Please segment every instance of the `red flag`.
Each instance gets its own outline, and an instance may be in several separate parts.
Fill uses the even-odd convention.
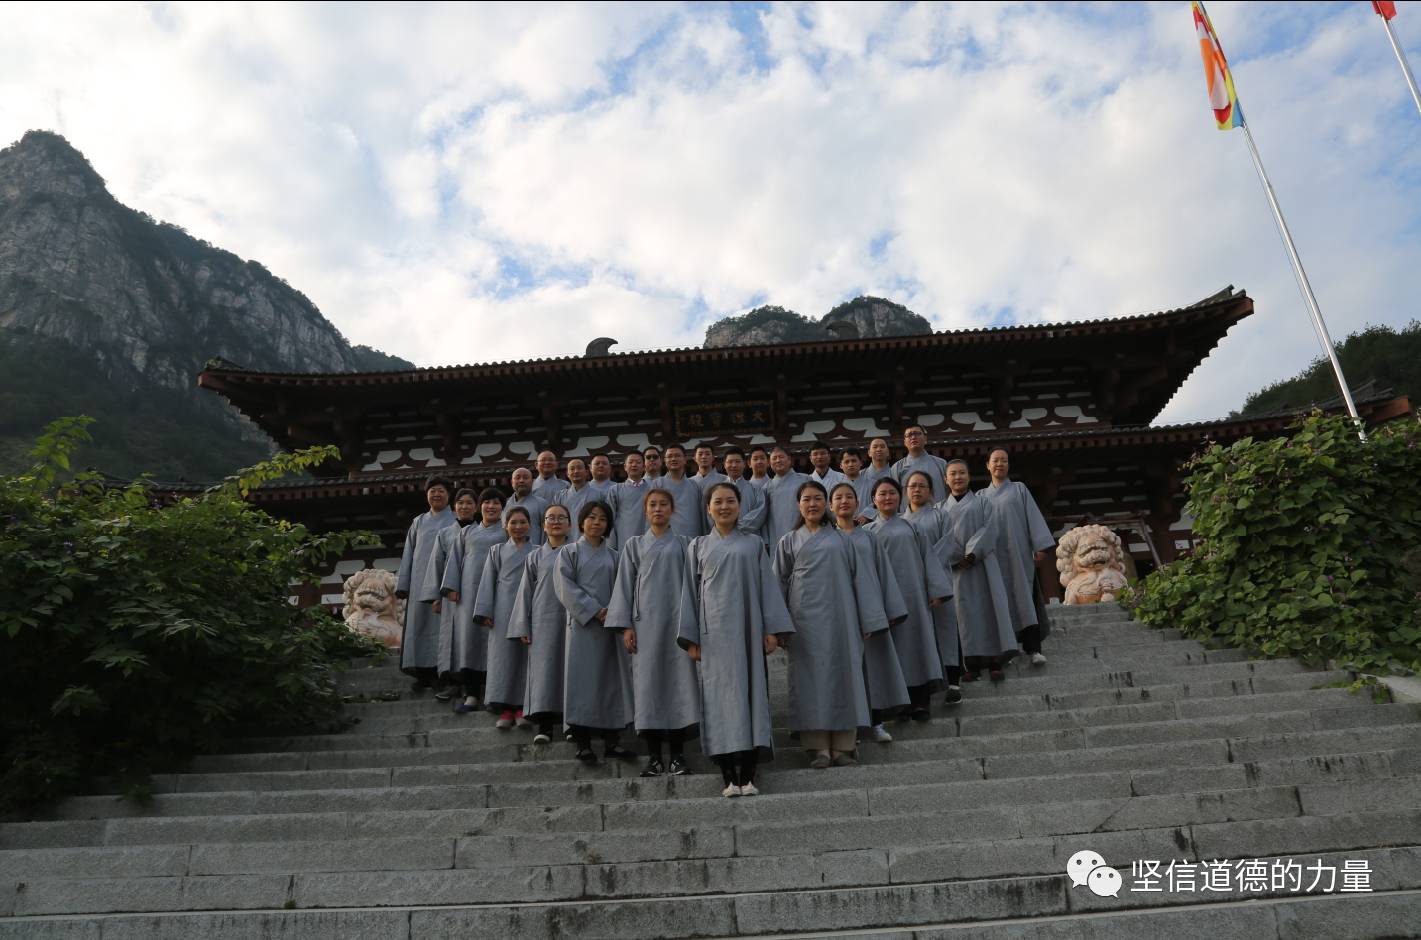
[[[1396,16],[1396,6],[1394,0],[1373,0],[1372,5],[1376,13],[1388,21]]]

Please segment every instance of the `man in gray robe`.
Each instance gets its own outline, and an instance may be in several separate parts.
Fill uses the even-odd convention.
[[[825,487],[826,492],[831,492],[834,486],[841,482],[845,482],[847,478],[842,472],[833,468],[831,464],[832,452],[828,444],[821,441],[815,441],[811,446],[809,457],[813,470],[808,474],[811,478]]]
[[[504,511],[505,515],[510,508],[522,507],[528,512],[530,519],[529,541],[536,546],[543,542],[541,522],[543,512],[549,502],[532,492],[533,473],[528,468],[519,468],[513,471],[510,480],[512,495],[506,502]]]
[[[1041,650],[1043,639],[1050,633],[1050,624],[1036,566],[1055,545],[1055,539],[1035,500],[1025,485],[1009,478],[1009,455],[1005,449],[997,448],[990,453],[987,467],[992,479],[991,485],[977,492],[992,502],[1001,527],[1002,541],[998,553],[1011,607],[1011,616],[1018,640],[1033,665],[1044,665],[1047,660]]]
[[[594,492],[598,494],[595,498],[606,501],[616,483],[612,478],[612,468],[610,458],[604,454],[594,454],[588,463],[590,478],[588,485]]]
[[[672,494],[675,506],[671,526],[673,532],[691,539],[706,532],[706,518],[701,488],[686,473],[686,455],[683,446],[673,443],[665,447],[663,454],[665,473],[649,484],[654,488],[666,490]]]
[[[744,479],[745,461],[744,453],[740,448],[731,446],[725,453],[722,459],[727,476],[727,481],[735,485],[740,495],[741,508],[738,526],[740,530],[759,537],[762,533],[766,511],[765,495],[761,489]]]
[[[694,458],[696,466],[696,472],[691,478],[698,486],[703,494],[708,486],[726,479],[726,475],[719,472],[715,469],[715,461],[714,450],[709,445],[701,444],[694,449]]]
[[[651,484],[644,478],[644,457],[633,450],[623,457],[623,468],[626,479],[613,485],[606,499],[614,512],[614,523],[611,541],[614,548],[620,549],[634,537],[645,531],[646,523],[643,507],[644,496]]]
[[[449,505],[453,486],[445,478],[434,476],[425,481],[424,490],[428,511],[414,517],[407,531],[397,576],[396,595],[408,599],[412,591],[418,591],[429,566],[429,561],[441,529],[456,524],[455,516]],[[406,604],[405,620],[401,646],[401,670],[416,678],[415,689],[430,688],[438,679],[438,617],[429,604],[416,602]]]
[[[570,458],[566,464],[568,486],[557,494],[553,501],[567,507],[575,525],[581,509],[586,502],[601,499],[598,491],[592,488],[589,479],[589,472],[585,461],[580,458]]]
[[[891,451],[887,438],[877,437],[869,440],[865,450],[867,457],[867,462],[863,467],[856,480],[862,482],[863,490],[867,495],[861,495],[861,513],[868,522],[877,517],[877,511],[872,502],[872,490],[877,481],[887,476],[893,476],[893,466],[891,460]],[[856,492],[859,485],[856,481]]]
[[[642,455],[644,463],[644,477],[649,483],[664,475],[663,460],[661,449],[654,445],[650,445],[642,449]]]
[[[943,505],[946,531],[935,547],[943,563],[953,575],[954,599],[965,661],[964,681],[972,681],[985,668],[994,682],[1006,678],[1002,666],[1016,654],[1016,637],[1012,626],[1006,592],[996,554],[999,532],[992,503],[970,491],[970,475],[966,462],[955,460],[948,464],[946,480],[951,492]]]
[[[557,476],[558,462],[557,456],[551,450],[544,450],[537,455],[535,462],[536,476],[532,483],[532,492],[540,495],[549,502],[553,502],[552,498],[557,491],[567,488],[567,481]]]
[[[764,446],[755,445],[748,453],[747,462],[750,472],[748,479],[751,484],[763,490],[772,478],[769,472],[770,465],[769,452]]]
[[[947,497],[946,487],[943,482],[946,463],[944,459],[928,453],[926,449],[928,441],[924,428],[919,425],[912,425],[905,429],[903,439],[907,454],[892,465],[892,474],[897,481],[906,488],[908,478],[914,471],[923,471],[928,475],[933,487],[932,502],[939,502]]]
[[[798,489],[810,479],[809,475],[794,470],[787,450],[781,446],[774,446],[770,453],[770,462],[775,474],[765,488],[767,511],[764,532],[766,541],[772,554],[780,539],[791,531],[800,517],[798,506]]]

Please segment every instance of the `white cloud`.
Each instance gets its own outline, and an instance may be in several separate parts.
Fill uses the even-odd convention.
[[[653,5],[204,5],[8,7],[0,44],[0,138],[11,141],[29,127],[56,128],[87,154],[120,199],[267,266],[307,293],[349,338],[428,364],[578,353],[593,335],[616,336],[627,349],[697,343],[709,321],[765,299],[814,315],[860,291],[895,297],[945,329],[981,325],[1008,312],[1020,320],[1065,320],[1143,312],[1190,303],[1230,282],[1248,289],[1260,312],[1222,343],[1164,412],[1168,421],[1220,416],[1261,385],[1297,372],[1318,352],[1240,135],[1212,129],[1186,6],[894,5],[830,3],[750,9]],[[1369,322],[1400,324],[1416,315],[1420,126],[1376,17],[1362,4],[1283,12],[1267,5],[1215,3],[1210,8],[1236,69],[1241,96],[1336,338]],[[1396,19],[1404,43],[1421,46],[1412,20]]]

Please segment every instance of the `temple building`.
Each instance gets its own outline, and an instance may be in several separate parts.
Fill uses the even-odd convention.
[[[1191,545],[1180,466],[1207,443],[1283,433],[1293,415],[1151,427],[1182,383],[1236,324],[1253,313],[1253,301],[1231,287],[1190,306],[1157,313],[1089,321],[770,345],[612,353],[606,340],[590,343],[588,355],[375,373],[301,374],[257,372],[214,361],[198,378],[199,385],[222,396],[287,449],[335,443],[343,455],[311,479],[270,484],[252,495],[265,510],[319,529],[359,528],[376,531],[386,544],[345,560],[309,602],[339,594],[340,575],[371,565],[393,566],[409,519],[423,508],[422,480],[435,471],[464,487],[507,486],[511,471],[547,448],[566,458],[604,452],[614,457],[651,444],[785,444],[805,470],[810,441],[859,446],[870,436],[887,436],[901,457],[901,429],[916,422],[928,431],[931,453],[968,460],[976,487],[987,485],[986,456],[996,447],[1010,450],[1013,477],[1028,484],[1056,533],[1089,521],[1112,527],[1124,537],[1138,572],[1149,571]],[[1370,423],[1410,413],[1409,401],[1380,395],[1357,403]],[[1041,581],[1051,589],[1057,582],[1048,561]]]

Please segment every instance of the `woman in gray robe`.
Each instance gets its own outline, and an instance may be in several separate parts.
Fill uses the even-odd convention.
[[[934,549],[941,561],[943,555],[937,546],[947,530],[944,514],[933,504],[933,492],[928,473],[924,471],[911,471],[903,485],[908,504],[901,517],[915,528]],[[932,609],[936,640],[949,686],[956,684],[962,670],[960,626],[955,605],[945,603]],[[943,561],[944,574],[947,570],[947,563]]]
[[[778,637],[795,632],[761,540],[738,530],[739,492],[733,484],[719,483],[707,488],[705,504],[715,522],[712,533],[693,539],[687,549],[687,574],[678,611],[677,643],[697,662],[702,704],[701,749],[720,766],[725,786],[723,797],[752,796],[759,792],[753,781],[761,752],[773,755],[772,728],[765,657],[778,649]]]
[[[974,681],[981,670],[987,670],[992,681],[1005,680],[1003,665],[1015,655],[1017,640],[1011,621],[1007,596],[996,554],[999,538],[999,529],[992,504],[985,498],[971,493],[967,464],[955,459],[949,463],[946,475],[950,492],[946,502],[948,531],[937,547],[939,555],[952,574],[955,586],[955,605],[963,630],[963,644],[966,661],[965,681]]]
[[[441,617],[441,669],[459,677],[465,699],[454,706],[454,712],[464,714],[477,710],[485,693],[487,666],[487,644],[484,632],[473,623],[473,609],[483,568],[489,553],[507,538],[501,522],[503,498],[499,490],[487,488],[478,495],[479,520],[464,527],[459,538],[451,547],[440,584],[442,603],[449,613],[448,633]]]
[[[683,742],[694,734],[700,721],[700,698],[695,665],[676,643],[677,616],[686,569],[686,550],[689,540],[672,532],[669,525],[675,508],[672,495],[664,490],[647,490],[643,502],[648,531],[623,543],[605,626],[610,630],[621,630],[624,645],[632,657],[634,722],[637,732],[647,740],[648,762],[641,776],[680,775],[687,772]],[[662,763],[663,746],[669,746],[670,764]]]
[[[856,728],[871,725],[863,665],[865,637],[889,629],[881,598],[864,571],[861,575],[853,547],[829,522],[826,487],[813,479],[801,485],[798,496],[801,525],[782,538],[775,548],[773,566],[797,633],[789,650],[789,727],[800,732],[801,745],[813,753],[810,766],[816,769],[856,764]]]
[[[494,726],[502,731],[510,729],[518,722],[526,723],[523,710],[527,673],[527,648],[509,635],[515,604],[518,598],[527,557],[535,548],[530,539],[531,521],[527,508],[519,506],[506,509],[502,520],[508,539],[491,553],[483,569],[473,608],[473,620],[485,628],[487,671],[485,702],[488,708],[498,714]]]
[[[1032,665],[1044,665],[1047,659],[1041,651],[1042,641],[1050,634],[1050,624],[1036,563],[1044,559],[1056,541],[1046,520],[1025,484],[1009,479],[1009,456],[1004,448],[996,448],[989,454],[988,469],[992,480],[991,485],[976,492],[991,501],[1001,528],[998,556],[1011,607],[1011,617],[1021,648],[1030,658]]]
[[[556,565],[555,590],[567,614],[563,717],[577,745],[575,758],[588,764],[597,762],[590,740],[594,731],[603,737],[605,759],[633,759],[634,753],[619,744],[620,731],[632,722],[630,657],[617,635],[604,628],[617,565],[617,553],[606,544],[613,514],[607,503],[593,500],[584,504],[577,517],[581,538],[561,551]]]
[[[425,481],[424,491],[429,510],[415,517],[407,530],[397,577],[396,596],[407,599],[420,592],[440,530],[456,523],[455,516],[449,505],[453,486],[442,477],[434,476]],[[406,604],[401,646],[401,671],[416,678],[414,689],[427,689],[436,683],[438,678],[438,615],[430,605],[416,601]]]
[[[544,509],[542,521],[544,543],[528,554],[523,565],[523,575],[508,629],[508,636],[527,645],[527,665],[523,709],[525,717],[537,724],[534,744],[549,744],[555,727],[562,722],[564,703],[564,680],[565,636],[567,615],[555,590],[557,560],[571,530],[571,521],[567,509],[558,503]]]
[[[924,537],[898,514],[902,489],[893,477],[886,477],[875,483],[874,498],[879,517],[863,527],[871,533],[887,555],[908,613],[907,619],[892,628],[893,641],[910,697],[909,717],[923,722],[930,718],[929,704],[931,693],[943,684],[942,658],[939,653],[932,610],[951,597],[952,591],[950,580],[933,550]],[[955,701],[961,701],[959,688]],[[949,703],[955,702],[950,694]]]
[[[857,486],[851,481],[836,485],[830,495],[830,504],[838,531],[855,552],[857,569],[866,580],[858,589],[860,603],[864,603],[866,593],[874,596],[867,601],[882,609],[888,623],[892,626],[902,623],[908,616],[907,608],[885,552],[871,533],[856,522],[863,515],[858,502]],[[864,639],[864,672],[874,738],[879,743],[891,743],[893,739],[883,724],[889,713],[908,706],[910,698],[890,629],[872,634]]]

